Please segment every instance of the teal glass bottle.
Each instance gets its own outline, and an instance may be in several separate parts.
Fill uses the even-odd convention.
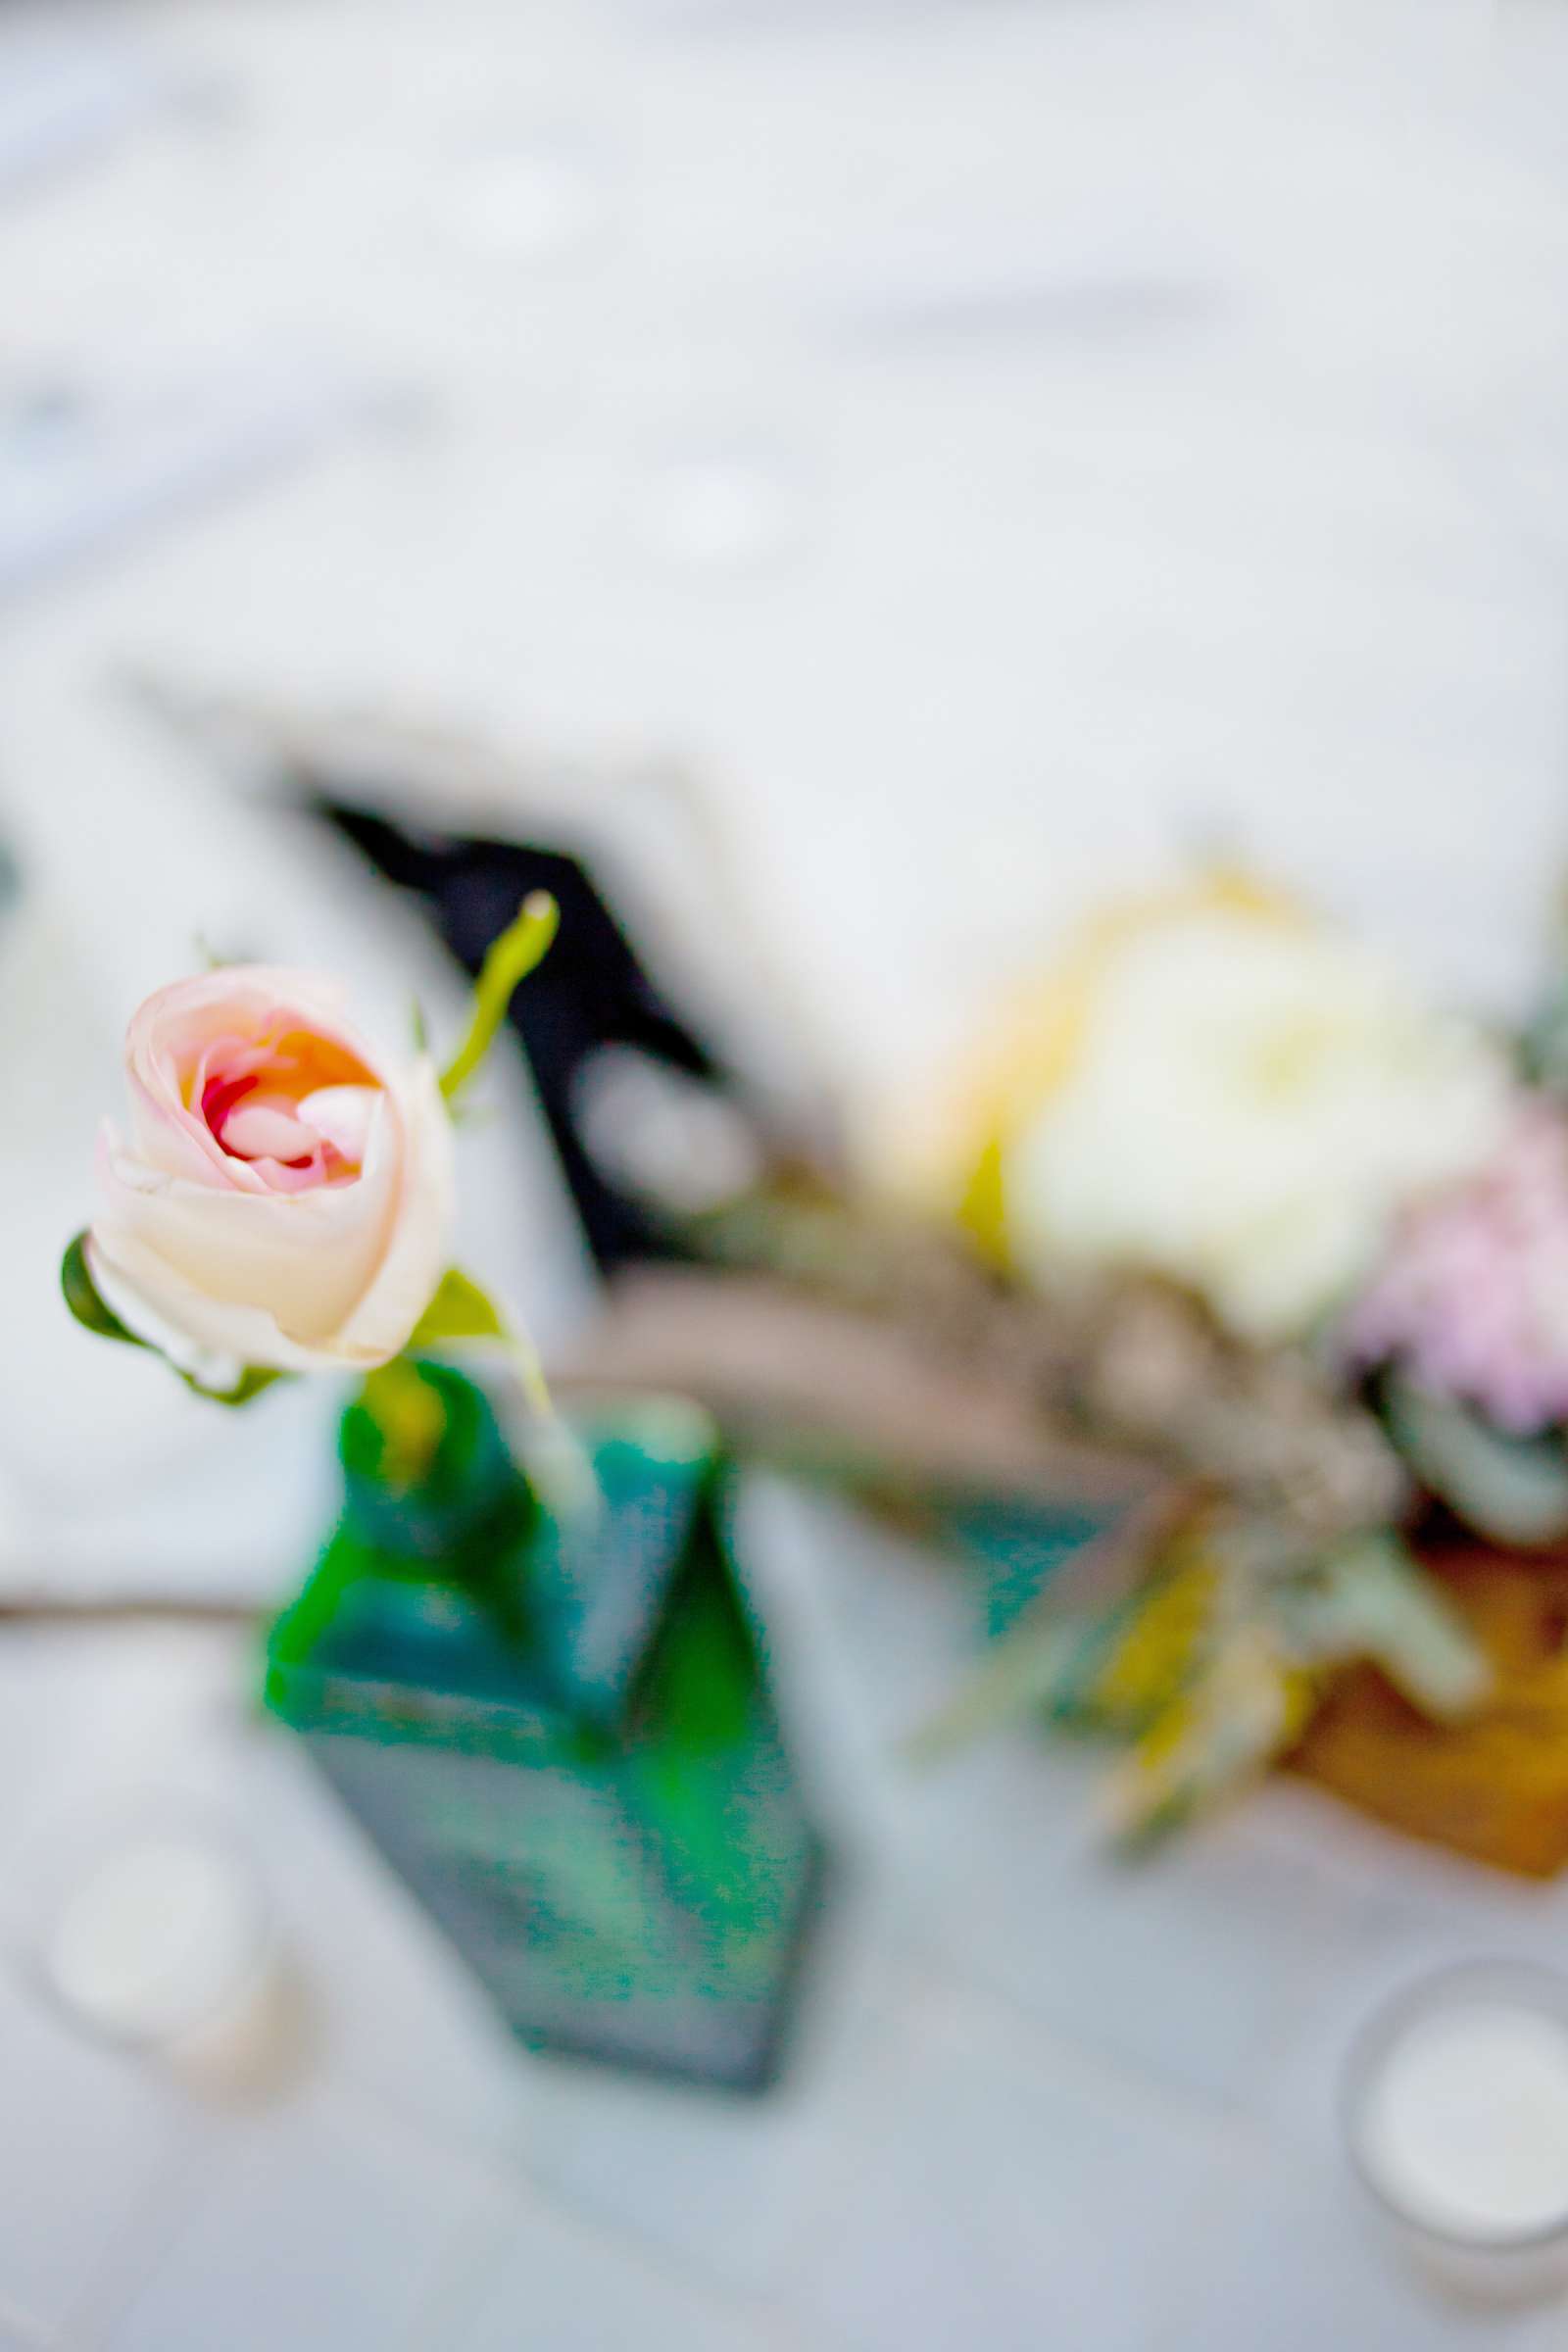
[[[731,1547],[731,1481],[707,1416],[678,1400],[629,1400],[577,1425],[595,1487],[553,1507],[514,1460],[482,1391],[447,1365],[423,1361],[375,1376],[342,1421],[343,1515],[311,1578],[268,1638],[267,1703],[306,1739],[326,1778],[462,1952],[523,2042],[739,2088],[761,2088],[775,2074],[798,1961],[818,1895],[822,1856],[786,1753]]]

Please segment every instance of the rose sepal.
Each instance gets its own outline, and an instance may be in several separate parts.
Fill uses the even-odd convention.
[[[61,1287],[67,1304],[75,1321],[94,1335],[144,1349],[161,1356],[192,1392],[209,1400],[231,1406],[244,1405],[287,1374],[267,1366],[244,1366],[235,1382],[223,1389],[207,1385],[149,1341],[128,1328],[104,1300],[92,1276],[87,1250],[88,1231],[83,1228],[67,1247],[61,1264]]]

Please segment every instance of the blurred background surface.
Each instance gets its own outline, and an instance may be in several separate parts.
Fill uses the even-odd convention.
[[[462,985],[416,910],[291,807],[284,745],[319,726],[415,829],[518,831],[591,858],[639,946],[764,1083],[874,1158],[907,1098],[1089,895],[1218,845],[1310,892],[1448,995],[1516,1010],[1562,895],[1568,483],[1568,10],[1557,0],[537,0],[3,9],[0,16],[0,832],[18,882],[0,904],[0,1247],[10,1330],[0,1369],[0,1557],[11,1588],[276,1602],[325,1512],[327,1399],[302,1391],[228,1424],[69,1326],[54,1292],[59,1245],[91,1208],[87,1136],[114,1095],[125,1010],[197,950],[322,962],[451,1029]],[[915,1783],[892,1761],[899,1735],[944,1692],[970,1638],[960,1595],[835,1505],[760,1480],[747,1501],[785,1697],[855,1872],[790,2080],[754,2112],[523,2061],[287,1747],[239,1716],[245,1643],[225,1630],[3,1633],[0,1838],[14,1889],[60,1825],[191,1791],[256,1848],[321,2012],[302,2087],[256,2115],[212,2109],[1,1989],[0,2343],[123,2352],[506,2346],[1129,2347],[1475,2341],[1364,2240],[1335,2156],[1326,2086],[1368,1997],[1421,1955],[1481,1946],[1562,1956],[1565,1900],[1418,1855],[1279,1788],[1135,1878],[1099,1858],[1077,1764],[1020,1739]],[[520,1061],[467,1146],[466,1243],[557,1349],[589,1312],[595,1281]],[[461,737],[398,787],[343,721]],[[1487,2324],[1487,2341],[1556,2341],[1541,2316]]]

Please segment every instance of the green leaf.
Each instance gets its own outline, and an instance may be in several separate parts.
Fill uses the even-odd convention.
[[[455,1267],[447,1271],[410,1339],[410,1347],[435,1347],[445,1342],[473,1339],[507,1339],[509,1329],[488,1296],[473,1280]]]
[[[87,1233],[84,1229],[74,1237],[65,1251],[61,1268],[61,1284],[66,1302],[75,1320],[95,1335],[139,1348],[148,1345],[124,1326],[103,1300],[92,1278],[86,1252]]]
[[[1491,1427],[1460,1403],[1436,1397],[1395,1373],[1384,1382],[1384,1401],[1393,1438],[1421,1480],[1476,1532],[1501,1544],[1526,1546],[1550,1543],[1568,1532],[1568,1455],[1559,1437],[1510,1438]]]
[[[93,1334],[161,1355],[161,1351],[124,1326],[104,1301],[92,1278],[86,1252],[87,1234],[83,1230],[70,1244],[62,1260],[61,1281],[65,1299],[75,1320]],[[247,1366],[233,1386],[225,1390],[213,1389],[166,1357],[162,1357],[194,1394],[226,1406],[242,1406],[285,1375],[269,1367]]]
[[[1059,1592],[1051,1585],[1007,1627],[942,1708],[906,1740],[904,1751],[912,1763],[930,1762],[1027,1712],[1041,1713],[1062,1727],[1084,1729],[1113,1728],[1098,1685],[1119,1642],[1168,1580],[1143,1581],[1157,1539],[1152,1509],[1134,1508],[1098,1534],[1079,1550],[1072,1568],[1061,1571],[1079,1581],[1093,1562],[1093,1585],[1117,1593],[1108,1606],[1063,1607]],[[1169,1503],[1158,1504],[1159,1518],[1168,1521]]]
[[[469,1030],[440,1081],[442,1095],[450,1105],[483,1060],[502,1024],[516,987],[539,964],[556,936],[561,915],[555,899],[540,890],[527,896],[513,923],[489,945],[475,986]]]
[[[922,1766],[934,1763],[1038,1706],[1051,1714],[1068,1711],[1087,1681],[1086,1664],[1098,1662],[1103,1648],[1100,1626],[1074,1618],[1057,1621],[1031,1619],[1005,1635],[936,1714],[918,1726],[904,1743],[906,1761]]]
[[[1463,1715],[1485,1696],[1492,1677],[1488,1661],[1443,1592],[1395,1534],[1379,1531],[1350,1538],[1325,1556],[1314,1574],[1275,1591],[1274,1607],[1288,1642],[1304,1663],[1324,1663],[1358,1657],[1373,1658],[1416,1707],[1440,1721]]]
[[[1243,1624],[1221,1640],[1194,1677],[1175,1693],[1113,1772],[1104,1796],[1117,1845],[1130,1854],[1150,1847],[1260,1773],[1298,1738],[1310,1703],[1308,1681],[1278,1653],[1262,1626]]]

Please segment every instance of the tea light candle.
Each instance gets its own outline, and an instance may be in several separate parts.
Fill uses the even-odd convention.
[[[1543,1971],[1500,1964],[1446,1971],[1400,1998],[1376,2020],[1353,2064],[1348,2119],[1351,2151],[1362,2178],[1382,2207],[1451,2284],[1471,2293],[1513,2294],[1568,2284],[1568,1983]]]
[[[43,1938],[40,1960],[44,1981],[58,2005],[90,2031],[122,2045],[157,2052],[178,2072],[209,2088],[254,2087],[274,2063],[283,1979],[270,1908],[257,1874],[243,1855],[205,1832],[183,1825],[150,1825],[110,1844],[74,1875],[57,1902]]]

